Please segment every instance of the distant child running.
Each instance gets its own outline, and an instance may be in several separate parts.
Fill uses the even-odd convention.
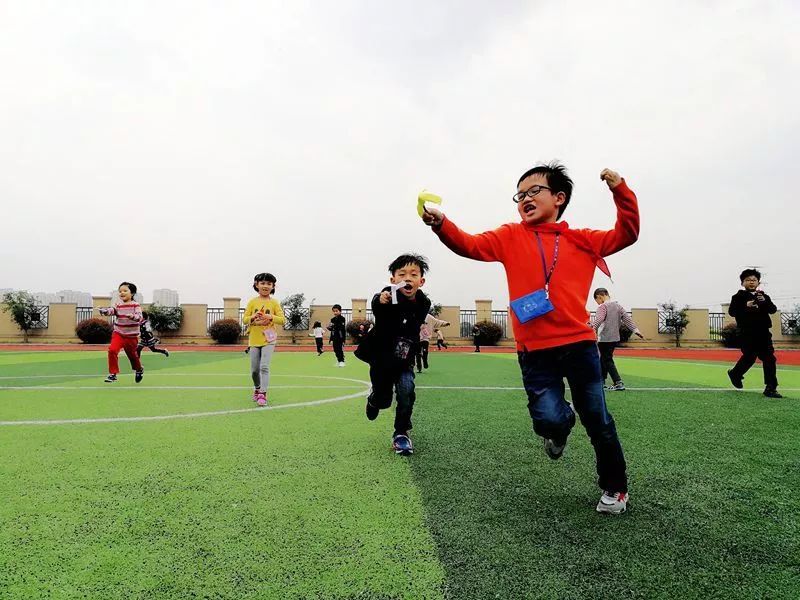
[[[616,348],[620,342],[620,330],[622,326],[626,327],[641,339],[644,338],[632,318],[618,302],[611,300],[608,290],[604,288],[597,288],[593,295],[599,307],[590,323],[597,334],[597,343],[600,354],[601,366],[601,373],[604,384],[609,373],[612,379],[612,385],[606,387],[607,390],[623,391],[626,389],[614,362],[613,355]]]
[[[770,315],[777,312],[777,308],[768,295],[759,289],[761,274],[757,269],[745,269],[740,275],[740,281],[743,289],[738,291],[731,299],[729,314],[734,317],[741,332],[742,341],[741,348],[742,355],[734,367],[727,373],[734,387],[742,389],[744,376],[758,358],[762,361],[765,387],[763,395],[770,398],[780,398],[784,397],[778,392],[777,364],[770,330],[772,326]]]
[[[443,348],[446,349],[449,347],[445,340],[441,329],[437,328],[433,330],[436,335],[437,351],[441,351]]]
[[[316,348],[318,356],[324,352],[323,348],[324,340],[324,329],[323,329],[320,321],[315,321],[313,325],[313,330],[309,335],[315,338]]]
[[[625,460],[614,422],[606,406],[599,353],[585,306],[596,267],[609,274],[604,258],[634,243],[639,235],[639,215],[636,197],[618,173],[604,168],[600,175],[611,191],[617,208],[617,220],[613,230],[571,229],[567,223],[559,221],[571,198],[573,185],[564,166],[554,163],[533,167],[520,177],[513,197],[520,220],[477,235],[466,234],[437,209],[427,209],[422,218],[436,233],[442,242],[457,254],[477,260],[502,262],[507,276],[513,328],[521,371],[534,431],[543,438],[545,454],[553,460],[561,458],[570,432],[575,423],[575,413],[564,397],[564,377],[570,386],[573,404],[589,436],[595,452],[598,482],[603,492],[596,508],[597,512],[619,514],[627,510],[628,486]]]
[[[251,299],[246,306],[243,318],[243,325],[249,325],[248,344],[251,368],[251,374],[254,385],[253,400],[260,406],[267,406],[267,394],[269,386],[270,364],[277,342],[277,333],[276,326],[282,326],[285,322],[284,314],[280,303],[271,296],[275,292],[276,278],[270,273],[260,273],[254,276],[253,288],[258,292],[258,296]]]
[[[346,338],[346,320],[342,313],[342,307],[338,304],[333,304],[332,309],[333,316],[327,328],[330,332],[330,340],[333,346],[334,351],[338,367],[345,367],[344,345]]]
[[[161,342],[154,334],[147,311],[142,313],[143,320],[140,324],[139,330],[139,342],[137,348],[137,354],[140,358],[142,352],[145,347],[149,348],[153,352],[163,354],[167,357],[169,357],[169,353],[166,349],[158,348],[157,345]]]
[[[420,344],[418,353],[416,355],[416,362],[417,372],[421,374],[423,367],[427,370],[429,367],[429,347],[430,339],[434,330],[437,331],[439,327],[444,327],[449,326],[449,322],[438,319],[431,314],[427,314],[425,322],[420,326]]]
[[[137,350],[138,344],[139,327],[143,319],[141,307],[133,298],[137,291],[137,286],[129,282],[123,282],[118,286],[119,300],[114,307],[100,308],[99,313],[105,316],[115,316],[111,342],[108,348],[108,375],[104,381],[108,383],[116,383],[119,372],[118,355],[121,350],[125,352],[135,373],[135,382],[140,383],[143,378],[143,370]]]

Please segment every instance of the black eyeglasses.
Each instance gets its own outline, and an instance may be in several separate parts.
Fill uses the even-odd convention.
[[[538,185],[534,185],[526,191],[515,194],[512,198],[515,203],[519,203],[527,197],[532,198],[544,189],[551,190],[551,188],[544,186]]]

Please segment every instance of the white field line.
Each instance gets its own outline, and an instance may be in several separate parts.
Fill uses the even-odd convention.
[[[357,393],[338,397],[300,403],[296,403],[274,406],[261,407],[192,413],[167,415],[128,417],[97,418],[45,420],[11,421],[0,421],[0,426],[27,425],[58,425],[129,422],[158,421],[216,416],[255,412],[265,412],[283,409],[315,406],[342,401],[363,396],[365,392],[361,391]]]
[[[17,391],[32,390],[40,391],[45,390],[117,390],[121,391],[136,390],[236,390],[253,389],[253,385],[247,386],[135,386],[119,386],[112,384],[107,384],[104,386],[100,385],[96,386],[51,386],[45,385],[23,386],[4,386],[0,385],[0,391],[5,390],[13,390]],[[270,385],[268,389],[352,389],[362,386],[352,385],[309,386],[295,385]]]

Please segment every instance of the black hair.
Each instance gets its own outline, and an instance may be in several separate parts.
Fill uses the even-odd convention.
[[[143,311],[142,314],[143,319],[148,319],[149,317],[148,313],[145,311]]]
[[[755,276],[760,282],[761,278],[761,273],[755,269],[750,268],[742,271],[740,275],[740,282],[743,282],[747,278],[751,276]]]
[[[119,284],[118,289],[123,286],[123,285],[128,287],[131,293],[132,297],[136,295],[137,291],[137,286],[131,282],[123,281],[123,282]]]
[[[413,265],[419,267],[421,276],[424,276],[429,269],[429,265],[426,258],[424,256],[410,253],[398,256],[388,267],[389,272],[393,275],[398,270],[408,265]]]
[[[264,272],[255,275],[254,278],[253,289],[258,292],[257,282],[264,281],[273,283],[273,287],[272,292],[274,295],[276,288],[276,280],[275,276],[268,272]]]
[[[597,298],[598,294],[599,295],[611,296],[606,288],[598,287],[600,288],[595,289],[593,293],[593,298]]]
[[[518,180],[517,187],[525,179],[533,175],[539,174],[544,175],[551,192],[555,195],[562,191],[565,195],[565,202],[558,207],[557,219],[561,217],[570,201],[573,187],[573,181],[568,175],[565,166],[556,161],[553,161],[548,164],[542,163],[526,171]]]
[[[313,328],[317,328],[322,326],[320,321],[315,321],[312,327]]]
[[[335,304],[332,306],[332,310],[337,310],[337,308],[340,312],[342,310],[342,306],[339,304]]]

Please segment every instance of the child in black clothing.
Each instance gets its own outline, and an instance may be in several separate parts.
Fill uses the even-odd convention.
[[[412,428],[411,417],[415,400],[414,361],[420,342],[420,328],[425,321],[431,306],[430,300],[420,289],[424,284],[428,264],[424,257],[410,254],[400,256],[389,265],[391,285],[373,297],[371,304],[376,326],[367,334],[356,352],[356,356],[370,365],[370,379],[372,386],[366,405],[366,414],[369,421],[378,418],[379,411],[390,407],[394,388],[396,406],[392,446],[396,453],[405,456],[414,453],[408,430]]]
[[[338,367],[345,367],[344,344],[346,337],[346,320],[342,314],[342,307],[338,303],[332,306],[333,316],[327,328],[331,333],[330,338],[335,354]]]
[[[776,313],[777,308],[766,293],[757,289],[760,283],[761,273],[755,269],[745,269],[740,275],[740,280],[744,289],[739,291],[732,297],[728,313],[735,318],[742,335],[741,357],[734,367],[727,373],[734,387],[742,389],[744,375],[753,365],[758,357],[762,362],[765,386],[764,396],[772,398],[783,398],[777,391],[778,384],[776,372],[776,361],[770,329],[772,325],[770,314]]]
[[[156,348],[160,340],[155,337],[147,312],[142,313],[143,320],[140,324],[140,335],[137,347],[137,355],[140,356],[145,347],[149,348],[152,352],[164,354],[167,358],[170,354],[166,349]]]

